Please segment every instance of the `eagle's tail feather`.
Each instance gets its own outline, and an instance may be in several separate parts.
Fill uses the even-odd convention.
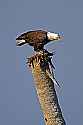
[[[24,40],[16,40],[16,45],[19,46],[26,44],[26,41]]]

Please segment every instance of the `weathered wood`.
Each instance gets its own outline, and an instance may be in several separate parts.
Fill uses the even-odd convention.
[[[48,125],[66,125],[65,121],[62,115],[62,112],[59,105],[56,93],[54,86],[54,84],[52,80],[48,75],[46,72],[47,69],[49,72],[50,68],[49,70],[49,63],[47,59],[47,63],[44,57],[43,59],[43,63],[41,60],[41,59],[36,58],[39,56],[40,57],[40,53],[38,56],[38,52],[37,54],[30,58],[29,63],[30,67],[31,65],[32,72],[35,82],[35,86],[37,93],[41,108],[43,112],[44,116],[45,124]],[[41,57],[42,59],[42,55],[41,53]],[[30,61],[31,59],[32,63]],[[43,64],[46,63],[45,65]],[[49,56],[48,57],[49,59]]]

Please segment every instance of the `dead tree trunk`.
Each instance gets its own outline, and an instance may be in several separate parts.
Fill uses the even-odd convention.
[[[65,121],[62,115],[62,112],[59,105],[56,93],[54,86],[54,82],[53,81],[49,76],[46,71],[46,70],[50,71],[49,66],[49,60],[50,58],[48,54],[46,55],[42,55],[41,53],[37,53],[37,54],[30,58],[29,59],[28,61],[30,67],[31,65],[32,72],[35,82],[35,86],[37,93],[40,104],[42,110],[44,115],[45,125],[66,125]]]

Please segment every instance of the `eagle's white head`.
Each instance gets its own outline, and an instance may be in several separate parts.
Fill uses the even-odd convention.
[[[64,36],[62,33],[55,33],[47,32],[48,41],[49,40],[51,41],[56,40],[62,40]]]

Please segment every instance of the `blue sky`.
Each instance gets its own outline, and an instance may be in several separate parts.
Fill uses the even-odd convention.
[[[26,56],[30,57],[33,53],[33,50],[31,46],[16,47],[16,36],[25,31],[36,29],[44,29],[49,31],[58,32],[63,31],[65,36],[63,41],[55,43],[51,43],[46,46],[50,51],[57,51],[53,58],[53,62],[56,67],[56,71],[55,71],[57,79],[63,84],[61,89],[55,88],[57,89],[57,93],[59,100],[60,105],[64,115],[67,125],[83,125],[82,111],[83,109],[83,101],[82,97],[83,93],[83,59],[82,55],[83,51],[83,4],[82,0],[72,0],[68,1],[64,0],[60,1],[60,0],[34,0],[0,0],[0,77],[0,125],[25,125],[29,124],[33,125],[36,124],[40,124],[40,125],[44,124],[43,117],[40,108],[36,93],[34,82],[31,71],[26,65]]]

